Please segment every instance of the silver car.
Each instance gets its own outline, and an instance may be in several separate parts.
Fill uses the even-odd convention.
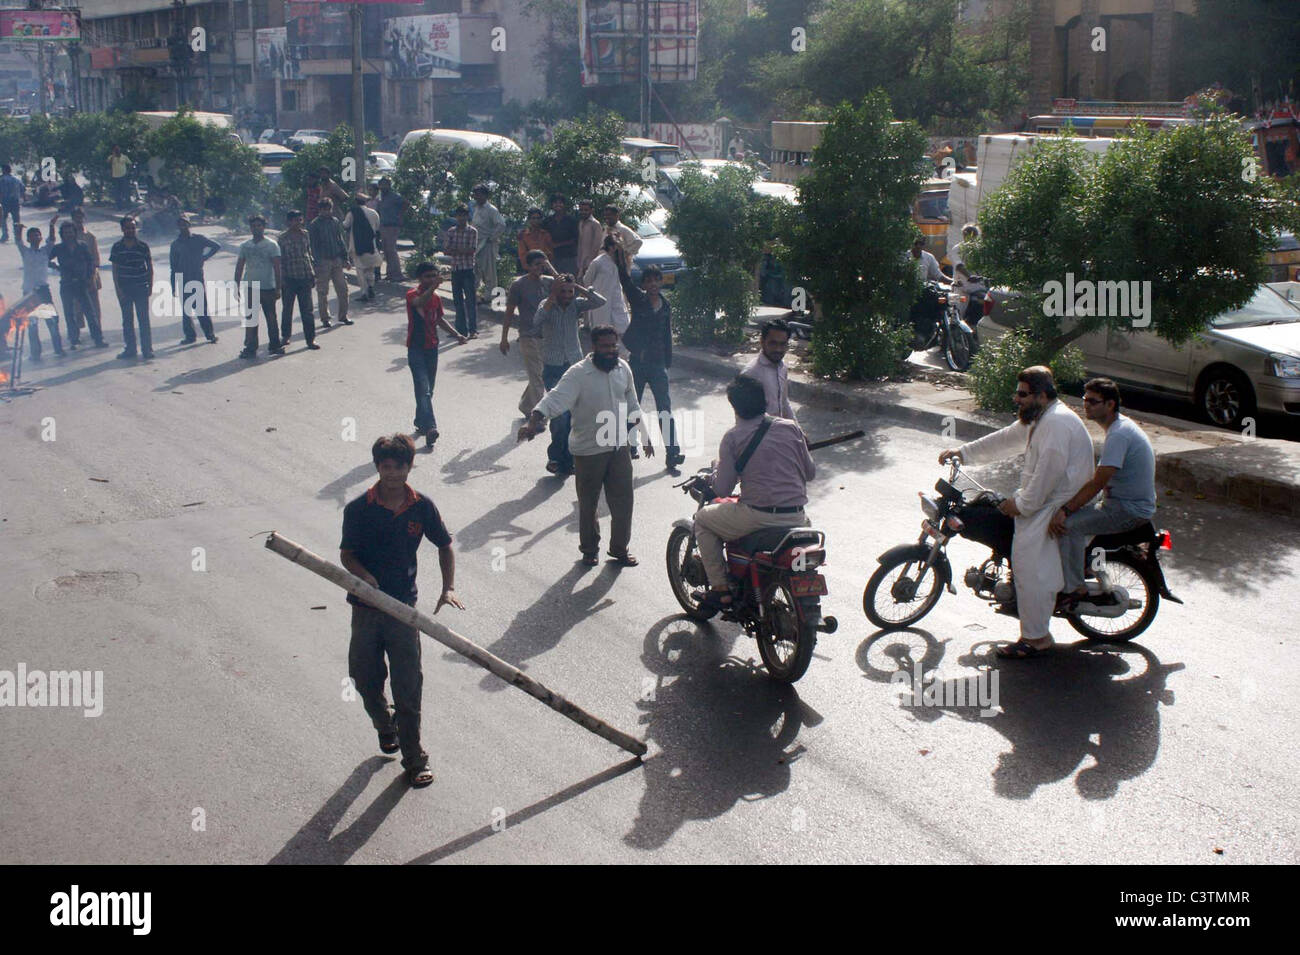
[[[1198,338],[1178,348],[1149,331],[1104,330],[1085,335],[1075,341],[1084,354],[1088,373],[1113,378],[1120,386],[1191,399],[1210,423],[1236,430],[1258,410],[1300,416],[1300,308],[1277,290],[1287,287],[1262,285],[1244,307],[1217,315]],[[995,339],[1018,322],[1013,300],[999,297],[999,307],[977,325],[977,332],[981,345]]]

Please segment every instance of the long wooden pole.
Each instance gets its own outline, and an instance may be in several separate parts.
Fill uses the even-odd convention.
[[[488,670],[507,683],[520,689],[595,734],[637,756],[643,756],[648,750],[644,743],[612,727],[484,649],[408,605],[374,588],[341,567],[326,560],[272,531],[266,541],[267,548],[343,588],[369,605],[422,632]]]

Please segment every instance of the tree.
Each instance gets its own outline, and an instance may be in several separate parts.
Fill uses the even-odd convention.
[[[674,324],[681,340],[692,345],[716,340],[738,342],[757,300],[752,276],[764,242],[776,234],[780,200],[755,194],[752,187],[756,174],[753,170],[739,167],[722,168],[715,179],[686,166],[681,179],[683,196],[670,215],[667,223],[690,270],[676,299]]]
[[[1267,103],[1289,96],[1294,101],[1300,93],[1300,62],[1295,54],[1300,47],[1300,14],[1294,0],[1197,0],[1195,16],[1189,17],[1176,63],[1179,69],[1177,87],[1187,93],[1217,82],[1232,91],[1242,112],[1253,114]]]
[[[227,216],[238,216],[249,211],[266,186],[255,152],[246,146],[232,142],[228,129],[199,122],[194,118],[192,108],[185,107],[144,137],[144,147],[150,158],[163,161],[158,173],[158,184],[164,191],[177,195],[183,207],[204,210],[209,196],[220,200],[220,206]]]
[[[281,181],[268,195],[266,212],[271,223],[277,227],[283,224],[285,210],[303,207],[308,177],[322,167],[331,170],[332,176],[349,194],[365,185],[365,170],[356,170],[352,131],[350,126],[340,123],[323,142],[308,144],[299,149],[294,158],[283,163]],[[367,133],[366,141],[367,151],[374,147],[373,133]]]
[[[891,372],[905,353],[912,330],[893,328],[895,318],[907,307],[916,285],[915,268],[905,254],[915,231],[907,212],[923,181],[915,158],[924,152],[925,136],[914,123],[895,123],[884,91],[872,92],[858,107],[842,104],[835,109],[818,148],[814,151],[812,171],[798,183],[799,211],[789,242],[792,270],[821,303],[822,317],[817,320],[812,341],[813,369],[820,375],[875,378]]]
[[[622,207],[629,218],[636,220],[648,213],[654,204],[640,196],[640,191],[648,182],[642,177],[645,170],[636,166],[623,155],[619,141],[625,136],[623,121],[615,114],[590,111],[585,116],[556,129],[552,141],[536,144],[528,155],[528,178],[534,193],[542,198],[558,192],[572,199],[591,199],[598,209],[609,202]],[[652,174],[647,181],[653,185]]]
[[[1201,332],[1215,315],[1246,304],[1266,275],[1263,257],[1297,209],[1279,184],[1253,172],[1255,160],[1248,139],[1235,119],[1220,115],[1203,123],[1154,132],[1137,123],[1129,136],[1116,140],[1099,159],[1085,153],[1079,141],[1069,137],[1043,141],[1012,170],[1002,187],[985,201],[979,216],[981,235],[966,257],[975,269],[1026,295],[1031,333],[1051,355],[1083,334],[1105,328],[1132,332],[1146,327],[1177,346]],[[1096,292],[1071,310],[1091,313],[1062,316],[1061,292],[1071,281],[1080,294]],[[1144,314],[1138,314],[1136,294],[1142,293]]]

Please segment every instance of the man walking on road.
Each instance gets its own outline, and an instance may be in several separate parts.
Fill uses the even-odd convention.
[[[554,258],[554,251],[549,232],[542,227],[543,214],[540,209],[535,207],[528,210],[526,227],[517,234],[517,253],[521,270],[527,271],[527,254],[535,250],[542,251],[550,264]],[[550,273],[555,274],[552,267]]]
[[[1156,511],[1154,450],[1144,432],[1131,418],[1120,414],[1120,392],[1114,381],[1108,378],[1093,378],[1084,385],[1084,415],[1104,428],[1106,435],[1099,462],[1092,478],[1053,515],[1049,531],[1058,541],[1067,598],[1087,598],[1088,591],[1084,578],[1087,542],[1095,535],[1119,533],[1133,529],[1152,519]],[[1105,495],[1093,506],[1088,505],[1102,491]]]
[[[181,301],[183,330],[182,344],[190,344],[198,340],[194,321],[196,317],[208,343],[216,343],[217,339],[208,310],[205,274],[205,263],[221,250],[221,246],[209,237],[192,234],[190,218],[183,216],[178,220],[179,237],[170,245],[170,275],[172,289]]]
[[[942,465],[955,456],[962,463],[984,463],[1025,454],[1020,489],[999,506],[1002,513],[1015,519],[1011,561],[1021,635],[1018,642],[997,649],[999,658],[1022,659],[1037,656],[1054,646],[1049,624],[1064,583],[1059,547],[1047,534],[1054,515],[1093,475],[1093,446],[1086,427],[1076,414],[1059,400],[1051,371],[1046,366],[1032,366],[1020,372],[1015,399],[1018,410],[1018,422],[954,450],[943,450],[938,459]]]
[[[380,232],[386,266],[385,280],[391,282],[401,282],[403,278],[402,268],[397,249],[398,234],[402,224],[405,201],[402,197],[392,190],[391,181],[387,176],[378,180],[378,199],[377,204],[380,221]]]
[[[102,281],[99,273],[102,262],[97,239],[85,226],[86,218],[84,207],[77,207],[71,211],[71,221],[77,226],[79,239],[91,253],[94,268],[93,279],[89,293],[101,330],[103,326],[102,311],[99,296],[99,291],[102,286]]]
[[[473,188],[471,195],[474,203],[472,223],[477,232],[477,244],[475,261],[476,281],[483,287],[476,300],[480,304],[486,304],[498,285],[497,265],[499,254],[499,241],[507,226],[505,218],[489,200],[490,190],[486,184],[480,183]]]
[[[88,324],[92,340],[97,348],[106,347],[97,313],[90,300],[94,267],[90,251],[78,239],[76,226],[69,221],[58,227],[61,241],[51,246],[48,254],[51,262],[57,261],[60,277],[60,297],[69,334],[70,347],[77,348],[80,342],[80,328]],[[51,220],[51,232],[59,220],[57,213]]]
[[[542,354],[542,333],[533,323],[539,306],[548,298],[553,278],[543,273],[551,267],[544,253],[538,249],[527,253],[527,272],[513,281],[508,292],[499,349],[503,355],[509,355],[508,334],[514,319],[519,329],[516,341],[525,366],[528,383],[521,397],[518,407],[520,414],[527,418],[545,391]]]
[[[762,385],[766,398],[766,410],[768,414],[797,422],[797,418],[790,404],[789,398],[788,369],[783,360],[787,352],[790,333],[789,325],[780,318],[764,322],[760,329],[760,352],[740,373],[753,378]]]
[[[563,274],[577,274],[577,254],[578,226],[577,221],[569,212],[569,206],[567,198],[561,194],[557,193],[550,197],[550,206],[553,213],[543,221],[543,226],[550,235],[554,256],[553,260],[557,271]]]
[[[281,255],[282,300],[281,305],[281,342],[286,348],[291,338],[292,322],[295,301],[297,302],[306,347],[310,350],[319,350],[320,346],[315,343],[315,323],[313,311],[312,294],[315,283],[315,264],[312,256],[310,237],[303,225],[303,214],[298,210],[288,210],[286,217],[287,227],[277,239]]]
[[[43,235],[38,227],[27,229],[27,244],[23,243],[21,228],[15,231],[15,241],[19,250],[23,268],[23,299],[10,308],[5,314],[6,324],[0,326],[0,344],[14,321],[11,316],[21,307],[31,310],[42,304],[53,304],[49,286],[49,263],[48,248],[41,249]],[[32,361],[41,362],[43,353],[36,320],[28,320],[29,353]],[[55,354],[61,357],[64,353],[56,314],[55,318],[45,320]],[[51,227],[49,240],[53,241],[53,225]]]
[[[377,212],[366,205],[368,198],[365,193],[358,191],[353,198],[353,204],[342,223],[348,257],[355,267],[363,301],[371,302],[375,299],[374,282],[374,272],[382,261],[379,249],[379,238],[380,220]]]
[[[310,222],[308,231],[315,270],[315,279],[321,327],[329,328],[331,324],[328,303],[329,288],[332,281],[338,301],[338,316],[340,324],[349,325],[354,323],[348,318],[349,294],[344,268],[347,257],[347,251],[339,221],[333,214],[334,208],[332,200],[323,198],[319,202],[317,217]]]
[[[639,235],[631,228],[619,221],[622,209],[612,204],[607,204],[602,211],[606,234],[614,236],[619,239],[620,245],[627,254],[629,265],[641,247],[643,242]]]
[[[576,285],[572,275],[562,274],[552,282],[547,299],[537,308],[532,326],[542,332],[543,383],[548,390],[555,387],[571,365],[583,359],[578,331],[582,313],[605,304],[605,299],[595,291]],[[569,443],[571,420],[568,411],[554,415],[550,423],[551,441],[547,450],[548,457],[547,472],[562,477],[574,472],[574,462]]]
[[[424,262],[417,269],[418,286],[406,292],[406,305],[408,326],[406,341],[408,363],[412,376],[416,403],[415,432],[425,437],[427,448],[432,449],[439,435],[432,403],[432,397],[436,381],[439,353],[438,325],[440,324],[463,345],[467,340],[446,321],[440,299],[436,293],[441,277],[434,263]]]
[[[276,312],[281,283],[281,256],[278,244],[265,235],[265,218],[255,214],[248,220],[253,237],[240,246],[233,279],[238,287],[245,278],[250,285],[244,308],[249,309],[245,321],[244,347],[238,357],[245,359],[255,359],[259,344],[259,335],[256,308],[259,303],[268,329],[268,354],[282,355],[286,352],[280,338]]]
[[[629,553],[634,487],[630,454],[624,442],[625,423],[640,422],[641,414],[634,391],[631,369],[617,355],[618,336],[612,327],[605,325],[592,330],[593,353],[570,367],[534,409],[528,423],[519,428],[519,440],[530,440],[544,429],[546,419],[566,414],[572,417],[571,443],[578,500],[581,562],[590,567],[598,563],[600,532],[597,511],[602,488],[611,514],[611,535],[608,556],[623,566],[635,566],[640,562]],[[646,455],[653,455],[653,447],[642,424]]]
[[[631,311],[631,319],[623,343],[630,353],[629,364],[632,369],[638,401],[642,400],[645,387],[649,385],[654,396],[659,420],[667,424],[665,435],[665,468],[673,473],[685,459],[680,452],[672,410],[668,374],[672,359],[672,333],[670,305],[660,292],[662,273],[657,266],[649,265],[642,272],[640,289],[632,283],[624,256],[619,253],[617,261],[619,279]]]
[[[153,284],[154,273],[151,251],[148,245],[137,238],[137,224],[135,218],[128,215],[119,220],[123,237],[112,246],[110,253],[115,290],[122,313],[124,349],[117,357],[123,360],[137,357],[136,333],[132,319],[132,311],[139,328],[140,355],[147,361],[153,358],[151,335],[149,300]]]
[[[371,455],[379,475],[378,483],[345,506],[340,553],[342,567],[384,593],[413,607],[417,599],[417,551],[423,537],[437,546],[443,587],[434,614],[445,605],[465,609],[454,593],[455,560],[451,537],[434,502],[414,491],[407,482],[414,459],[414,444],[408,435],[397,434],[375,440]],[[348,657],[349,676],[378,734],[380,750],[387,755],[400,751],[409,783],[418,789],[434,781],[420,738],[422,690],[420,631],[368,606],[350,593],[347,599],[352,606],[351,640]],[[391,678],[395,715],[384,692],[385,677]]]
[[[111,149],[107,162],[110,168],[111,192],[115,205],[115,209],[120,210],[126,206],[130,189],[128,174],[130,163],[129,157],[122,154],[120,146],[115,144]]]
[[[590,264],[602,250],[605,230],[601,222],[594,217],[594,203],[589,199],[581,199],[578,204],[578,226],[577,269],[575,273],[579,278],[585,277]]]
[[[453,212],[456,224],[443,232],[439,239],[443,250],[451,258],[453,303],[456,316],[456,330],[469,338],[477,338],[477,314],[475,266],[478,238],[477,230],[469,222],[469,209],[463,205],[457,207]]]
[[[25,190],[21,180],[11,174],[11,166],[6,163],[0,166],[0,228],[0,242],[7,242],[9,238],[9,222],[12,218],[16,242],[19,238],[19,231],[22,227],[21,218],[21,201]]]

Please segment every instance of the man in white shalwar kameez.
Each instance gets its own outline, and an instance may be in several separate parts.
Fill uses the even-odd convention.
[[[601,252],[596,255],[581,278],[586,286],[595,290],[605,297],[607,304],[588,312],[588,327],[593,328],[600,325],[611,325],[619,335],[620,343],[631,322],[619,277],[618,269],[613,257],[619,247],[617,239],[612,236],[604,236]]]
[[[940,455],[941,464],[955,454],[964,463],[986,463],[1024,453],[1021,488],[1001,505],[1002,512],[1014,518],[1015,524],[1011,561],[1020,625],[1020,641],[997,651],[999,656],[1014,658],[1031,657],[1053,646],[1049,624],[1064,580],[1058,544],[1047,534],[1053,515],[1092,477],[1095,462],[1092,440],[1081,418],[1059,401],[1050,369],[1037,365],[1020,372],[1016,397],[1019,419],[1015,424]]]

